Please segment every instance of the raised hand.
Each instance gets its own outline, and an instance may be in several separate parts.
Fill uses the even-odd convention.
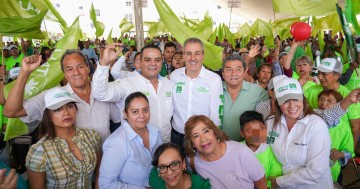
[[[121,52],[122,52],[123,48],[121,43],[114,43],[109,45],[108,45],[104,50],[100,58],[100,65],[105,66],[109,66],[107,65],[114,64],[116,61],[116,59]],[[120,48],[116,51],[115,49],[118,45]]]
[[[28,56],[22,59],[21,71],[26,71],[24,72],[30,73],[36,69],[36,68],[40,66],[42,60],[41,55],[31,55],[33,56]]]
[[[17,184],[18,177],[15,171],[15,169],[11,169],[8,175],[6,177],[5,175],[6,169],[1,169],[0,172],[0,188],[3,189],[16,189],[17,185]]]
[[[249,58],[253,58],[259,54],[260,54],[260,49],[261,51],[259,44],[257,44],[252,47],[251,48],[248,55]]]

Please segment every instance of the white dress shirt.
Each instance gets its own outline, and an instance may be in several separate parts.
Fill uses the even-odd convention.
[[[109,66],[101,66],[99,65],[93,76],[92,89],[92,93],[97,100],[115,102],[121,104],[118,104],[121,108],[123,110],[125,104],[125,100],[128,95],[134,92],[141,92],[146,95],[149,101],[150,111],[150,119],[149,124],[154,126],[161,131],[162,139],[165,142],[170,142],[170,138],[171,128],[170,122],[172,115],[173,111],[171,85],[170,81],[165,77],[158,76],[158,82],[159,80],[157,91],[149,81],[137,72],[133,72],[137,75],[133,77],[115,80],[116,81],[108,83]]]
[[[330,170],[329,162],[331,146],[331,142],[327,126],[323,120],[318,116],[314,114],[305,117],[297,121],[289,133],[284,115],[282,116],[279,124],[277,124],[275,129],[273,129],[274,118],[267,120],[266,123],[268,130],[268,135],[271,147],[277,159],[282,165],[283,176],[276,177],[277,184],[282,188],[307,189],[316,189],[333,188],[333,183]]]
[[[188,77],[185,73],[185,67],[177,69],[171,73],[170,79],[172,84],[173,90],[173,97],[174,111],[172,125],[174,129],[180,133],[184,133],[184,127],[187,120],[193,115],[204,115],[209,117],[216,125],[220,126],[221,124],[219,110],[222,105],[221,97],[223,94],[223,90],[221,78],[215,73],[209,70],[208,71],[203,65],[197,78],[192,79]]]
[[[69,83],[68,85],[61,87],[70,93],[72,97],[79,101],[76,104],[78,108],[76,120],[76,126],[80,128],[87,129],[93,129],[100,134],[102,144],[110,134],[110,118],[113,122],[117,123],[121,121],[120,111],[117,106],[113,103],[106,102],[102,102],[95,99],[91,93],[90,98],[90,104],[81,99],[73,90]],[[44,96],[46,92],[45,91],[27,100],[25,100],[23,106],[26,111],[27,115],[19,118],[25,123],[41,122],[45,108]]]

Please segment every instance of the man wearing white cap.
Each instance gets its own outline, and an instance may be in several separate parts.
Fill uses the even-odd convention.
[[[320,85],[316,85],[309,88],[303,93],[309,102],[310,107],[314,109],[314,108],[318,108],[318,96],[320,92],[326,89],[332,89],[338,91],[344,98],[351,92],[347,88],[341,85],[338,80],[341,75],[343,68],[343,66],[341,62],[334,58],[326,58],[321,61],[320,65],[316,68],[318,71],[318,78],[320,82]],[[348,115],[349,123],[351,126],[353,134],[355,149],[360,133],[360,104],[354,104],[349,107],[347,115]]]
[[[8,59],[6,63],[6,70],[8,71],[15,66],[16,68],[16,66],[21,67],[21,63],[23,58],[25,57],[24,53],[22,53],[20,54],[17,46],[13,45],[12,45],[9,47],[10,53],[11,56]]]
[[[326,123],[307,106],[306,98],[304,100],[302,89],[300,83],[296,80],[292,78],[286,78],[274,83],[274,89],[277,102],[276,108],[276,113],[274,117],[266,121],[268,132],[268,141],[277,159],[282,165],[282,176],[274,177],[268,177],[272,184],[273,188],[279,188],[313,189],[334,188],[329,165],[330,147],[331,141]]]
[[[60,62],[62,70],[65,78],[69,83],[62,88],[70,93],[72,97],[79,101],[77,105],[79,110],[77,116],[77,126],[80,128],[88,128],[93,129],[100,134],[102,142],[110,135],[110,119],[116,123],[121,122],[120,111],[115,104],[106,102],[101,102],[95,99],[91,93],[91,84],[88,79],[90,70],[86,62],[86,57],[81,51],[73,49],[74,50],[67,50],[63,55]],[[32,72],[41,65],[41,57],[34,55],[23,59],[22,66],[14,86],[10,92],[4,107],[4,115],[11,118],[18,117],[30,127],[29,130],[33,129],[42,119],[45,108],[44,96],[46,92],[43,92],[27,100],[23,101],[26,82]]]

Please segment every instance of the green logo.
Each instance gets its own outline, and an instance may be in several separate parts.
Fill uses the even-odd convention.
[[[182,91],[182,86],[176,86],[176,93],[181,93]]]
[[[332,64],[331,63],[326,61],[325,60],[322,64],[328,67]]]
[[[147,91],[141,91],[145,96],[149,97],[150,95],[151,94]]]
[[[297,88],[295,83],[293,83],[289,84],[290,91],[291,90],[296,90]]]
[[[165,92],[165,96],[167,97],[171,97],[171,92]]]
[[[199,87],[195,89],[197,90],[196,91],[200,93],[208,93],[209,91],[210,90],[204,87]]]
[[[64,93],[58,93],[54,95],[54,98],[57,98],[68,97],[66,96],[70,97],[70,93],[66,92],[62,92]]]
[[[287,85],[280,87],[277,89],[279,93],[288,89],[289,86]]]

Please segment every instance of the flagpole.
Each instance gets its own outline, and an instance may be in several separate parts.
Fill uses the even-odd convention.
[[[46,32],[46,38],[49,38],[48,33],[47,26],[46,28],[45,18],[43,21]]]

